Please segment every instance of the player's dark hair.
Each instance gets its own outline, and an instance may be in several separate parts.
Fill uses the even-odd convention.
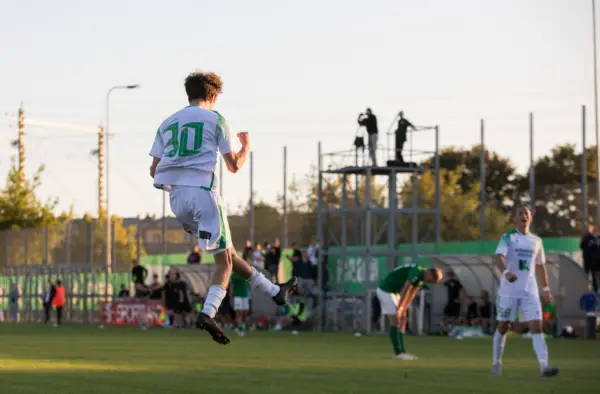
[[[433,278],[437,281],[441,280],[442,278],[442,276],[441,271],[436,268],[429,268],[428,270],[431,274]]]
[[[185,80],[184,86],[188,97],[188,101],[197,100],[208,100],[216,98],[222,91],[223,83],[219,76],[212,72],[205,73],[203,72],[195,72],[188,75]]]

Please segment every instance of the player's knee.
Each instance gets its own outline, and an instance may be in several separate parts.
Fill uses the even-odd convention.
[[[501,321],[497,323],[497,328],[496,328],[499,334],[504,335],[507,333],[509,326],[509,322],[505,321]]]
[[[537,320],[529,322],[529,329],[532,334],[539,334],[543,332],[543,325],[541,320]]]

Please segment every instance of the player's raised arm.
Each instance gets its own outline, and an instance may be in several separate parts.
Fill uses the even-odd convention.
[[[236,173],[242,168],[246,161],[250,148],[250,140],[247,132],[241,132],[237,134],[239,140],[242,148],[237,152],[233,152],[233,138],[228,126],[224,118],[218,114],[217,134],[218,138],[218,146],[228,170],[232,173]]]

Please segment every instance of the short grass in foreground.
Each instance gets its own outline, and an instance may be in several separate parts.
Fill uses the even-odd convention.
[[[295,336],[288,333],[249,333],[244,339],[233,336],[231,345],[221,346],[213,343],[206,333],[194,330],[153,329],[145,331],[133,328],[104,328],[77,326],[54,329],[48,326],[0,324],[0,393],[5,394],[89,394],[145,393],[292,394],[414,393],[418,394],[491,393],[597,393],[600,389],[600,341],[548,340],[552,361],[561,368],[561,375],[552,379],[540,379],[530,340],[515,338],[508,341],[505,357],[505,373],[502,378],[489,375],[491,344],[490,339],[467,339],[459,341],[453,339],[428,337],[407,339],[408,350],[421,358],[416,362],[393,361],[387,337],[305,333]]]

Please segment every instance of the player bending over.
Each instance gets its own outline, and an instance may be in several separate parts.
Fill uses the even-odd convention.
[[[416,356],[406,353],[406,349],[403,341],[406,328],[407,318],[407,310],[423,283],[429,283],[436,284],[440,282],[442,278],[442,272],[436,268],[424,269],[426,268],[413,264],[406,264],[398,267],[386,276],[380,283],[376,291],[381,307],[382,314],[386,316],[390,326],[389,333],[396,359],[407,360],[416,360]]]
[[[500,240],[496,252],[496,264],[502,273],[498,295],[497,306],[497,328],[493,340],[493,361],[492,374],[501,375],[502,363],[502,356],[506,341],[506,335],[510,323],[517,321],[516,314],[519,309],[522,321],[529,326],[532,337],[533,347],[538,359],[541,376],[548,377],[558,375],[559,369],[548,366],[548,351],[542,329],[542,310],[535,273],[543,285],[545,303],[552,300],[545,263],[545,257],[542,240],[530,232],[530,227],[532,216],[529,208],[518,206],[515,217],[515,229],[504,234]]]
[[[171,209],[184,230],[198,238],[200,247],[212,252],[215,258],[215,269],[202,311],[196,324],[207,331],[217,343],[226,344],[230,342],[214,319],[218,309],[225,295],[232,271],[244,278],[252,288],[260,290],[271,296],[277,305],[286,305],[288,293],[296,287],[295,277],[278,287],[237,256],[233,247],[229,226],[217,185],[219,181],[216,177],[215,170],[218,154],[221,153],[229,171],[236,174],[246,162],[250,144],[248,132],[237,133],[242,148],[237,152],[233,151],[233,139],[225,119],[214,109],[217,97],[222,91],[222,80],[215,73],[192,73],[185,79],[185,89],[190,105],[168,117],[159,127],[150,154],[153,158],[150,173],[154,180],[154,186],[169,192]]]

